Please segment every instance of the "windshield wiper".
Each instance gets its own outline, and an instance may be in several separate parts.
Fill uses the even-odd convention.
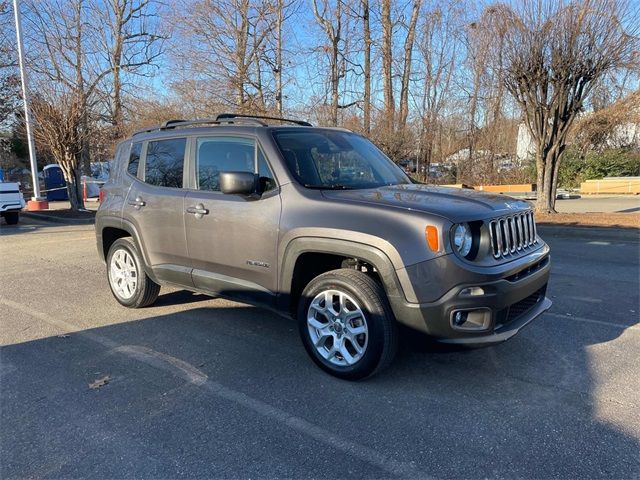
[[[306,188],[313,189],[336,190],[349,190],[354,189],[354,187],[346,185],[338,184],[326,185],[322,185],[304,184],[305,189]]]

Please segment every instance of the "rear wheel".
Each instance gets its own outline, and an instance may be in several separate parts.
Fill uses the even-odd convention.
[[[397,347],[397,327],[383,289],[378,283],[364,273],[349,269],[339,269],[322,274],[310,282],[305,289],[299,302],[298,317],[300,335],[306,350],[317,365],[328,373],[341,378],[352,380],[360,379],[372,375],[389,364],[394,357]]]
[[[5,219],[7,224],[12,225],[16,225],[19,221],[19,212],[4,212],[3,215]]]
[[[147,276],[144,270],[142,262],[136,246],[131,238],[120,238],[114,242],[109,251],[107,258],[107,272],[109,284],[112,292],[117,301],[126,307],[135,308],[141,308],[153,304],[157,298],[161,287]]]

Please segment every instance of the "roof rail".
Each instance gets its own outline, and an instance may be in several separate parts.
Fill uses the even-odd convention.
[[[276,120],[284,122],[292,123],[303,126],[313,126],[309,123],[304,121],[276,117],[247,115],[228,113],[223,113],[214,118],[196,119],[192,120],[174,119],[168,120],[157,126],[149,127],[139,130],[133,133],[134,136],[139,134],[172,129],[179,127],[184,127],[196,125],[211,124],[216,125],[241,123],[268,127],[268,124],[261,120]]]
[[[217,115],[216,120],[221,121],[225,120],[240,119],[250,119],[271,120],[275,120],[288,123],[291,123],[302,126],[307,126],[311,127],[313,125],[311,123],[304,121],[286,118],[270,116],[249,115],[243,114],[225,113]]]

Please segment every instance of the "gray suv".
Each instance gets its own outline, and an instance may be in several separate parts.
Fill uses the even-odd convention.
[[[212,119],[188,121],[176,120],[138,132],[118,146],[110,179],[103,188],[102,201],[96,217],[97,247],[107,266],[108,282],[117,301],[133,309],[153,304],[162,284],[266,307],[296,318],[304,347],[318,367],[340,378],[355,379],[369,376],[390,363],[396,351],[398,323],[424,333],[441,342],[474,346],[494,344],[508,339],[552,305],[545,295],[550,269],[549,248],[536,233],[536,227],[529,203],[504,196],[417,184],[363,136],[341,128],[315,128],[304,121],[224,114]]]

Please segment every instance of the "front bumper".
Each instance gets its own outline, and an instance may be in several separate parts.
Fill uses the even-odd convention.
[[[24,201],[20,202],[16,201],[16,202],[11,201],[4,203],[0,203],[0,213],[9,212],[13,212],[22,210],[25,206],[25,205]]]
[[[515,274],[511,271],[489,281],[486,276],[475,276],[471,274],[464,279],[464,283],[453,287],[435,301],[426,303],[413,303],[391,299],[392,309],[399,322],[427,334],[436,340],[445,343],[472,345],[488,345],[503,342],[518,333],[521,329],[550,308],[553,303],[545,296],[551,265],[548,253],[541,258],[538,256]],[[453,327],[451,319],[453,312],[460,310],[475,310],[484,309],[490,313],[490,321],[488,327],[481,331],[460,330]],[[465,296],[460,293],[467,287],[481,287],[484,291],[484,295],[476,296]]]

